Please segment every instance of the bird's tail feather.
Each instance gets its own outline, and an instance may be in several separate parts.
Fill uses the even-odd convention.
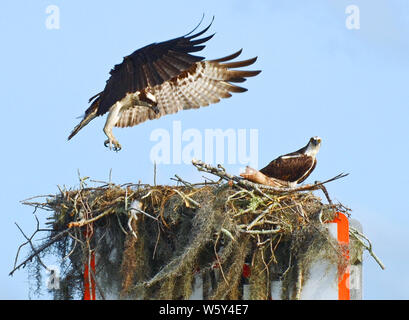
[[[98,104],[98,103],[96,100],[91,106],[86,112],[86,113],[83,119],[73,130],[69,136],[68,139],[69,140],[74,136],[85,126],[92,120],[97,116]]]

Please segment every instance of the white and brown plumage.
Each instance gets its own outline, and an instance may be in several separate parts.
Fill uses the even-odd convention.
[[[269,177],[284,181],[290,183],[290,185],[298,184],[304,181],[312,172],[314,170],[317,163],[316,156],[320,148],[321,142],[321,138],[317,137],[312,137],[306,146],[294,152],[283,155],[270,162],[267,166],[260,170],[260,172]]]
[[[242,50],[220,59],[204,61],[204,57],[196,56],[189,53],[202,50],[205,46],[200,45],[212,38],[214,34],[203,38],[194,40],[209,29],[211,23],[207,28],[193,35],[187,35],[166,41],[149,45],[135,51],[112,69],[104,90],[90,99],[91,105],[86,111],[83,119],[74,129],[68,138],[69,141],[76,133],[93,119],[108,112],[108,116],[104,127],[104,131],[108,138],[104,144],[117,151],[122,148],[111,132],[113,127],[130,127],[148,120],[157,119],[164,115],[176,113],[181,110],[193,109],[219,102],[221,98],[229,98],[232,92],[244,92],[248,89],[232,84],[246,81],[246,77],[253,77],[262,71],[255,71],[233,70],[233,69],[250,65],[256,61],[257,57],[243,61],[229,62],[240,55]]]

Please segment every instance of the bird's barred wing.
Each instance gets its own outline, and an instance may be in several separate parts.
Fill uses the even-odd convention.
[[[198,61],[202,61],[204,57],[193,55],[190,53],[202,50],[205,46],[201,44],[212,38],[214,34],[203,38],[194,40],[208,30],[211,24],[203,30],[193,35],[187,35],[170,40],[158,43],[153,43],[135,51],[124,58],[122,63],[115,65],[110,72],[110,77],[107,81],[105,88],[99,95],[100,101],[98,115],[106,113],[113,104],[125,97],[127,93],[131,93],[160,85],[188,70]]]
[[[197,108],[219,102],[221,98],[229,98],[233,92],[244,92],[248,89],[232,84],[238,82],[244,82],[247,78],[258,74],[262,71],[234,70],[235,68],[244,67],[253,64],[257,58],[234,62],[229,61],[240,55],[241,50],[231,55],[220,59],[214,60],[197,62],[189,69],[177,76],[159,85],[149,89],[149,93],[153,95],[156,101],[159,111],[156,115],[150,108],[137,106],[124,111],[116,126],[121,127],[133,126],[147,120],[155,119],[168,114],[172,114],[182,110]]]
[[[317,161],[318,160],[314,159],[311,168],[306,171],[304,175],[299,178],[298,183],[301,183],[306,180],[311,173],[315,168],[316,167]]]
[[[302,178],[300,182],[304,181],[315,167],[315,162],[313,158],[309,156],[302,154],[293,154],[289,155],[282,156],[270,162],[267,166],[260,170],[264,175],[286,181],[297,181]]]

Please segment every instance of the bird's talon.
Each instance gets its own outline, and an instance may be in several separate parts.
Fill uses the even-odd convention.
[[[113,150],[117,152],[121,150],[122,148],[120,144],[116,141],[112,141],[108,139],[108,140],[105,141],[104,144],[105,147],[109,147],[110,150]]]

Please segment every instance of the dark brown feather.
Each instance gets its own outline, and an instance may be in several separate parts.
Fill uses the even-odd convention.
[[[259,171],[267,176],[286,181],[299,183],[305,180],[309,175],[315,167],[316,163],[316,159],[314,159],[310,156],[300,154],[296,157],[286,158],[282,156],[270,162],[267,166]]]
[[[69,141],[73,136],[74,136],[85,126],[92,120],[97,116],[97,111],[99,104],[99,98],[97,97],[92,103],[90,107],[86,110],[84,117],[78,125],[73,129],[68,138]]]
[[[261,72],[260,70],[252,71],[235,70],[231,70],[229,73],[231,77],[231,78],[235,79],[237,78],[241,78],[252,77],[257,75]]]
[[[242,53],[242,49],[240,49],[240,50],[230,55],[217,59],[211,60],[214,62],[223,62],[231,60],[237,57]]]
[[[250,59],[234,62],[223,63],[222,65],[227,68],[235,68],[248,66],[256,62],[257,58],[258,57],[255,57]]]
[[[130,55],[125,57],[122,63],[116,65],[110,72],[110,77],[107,82],[104,91],[99,94],[100,101],[97,114],[101,115],[107,112],[111,106],[125,97],[127,93],[140,91],[148,87],[153,87],[161,84],[177,76],[192,67],[193,64],[204,59],[204,57],[192,55],[191,53],[202,50],[205,46],[201,44],[211,39],[213,35],[199,39],[195,39],[208,30],[211,24],[205,29],[195,34],[188,36],[184,36],[158,43],[153,43],[135,51]]]
[[[312,172],[315,168],[317,163],[317,161],[315,158],[312,166],[301,179],[298,180],[297,183],[301,183],[308,178],[308,177]]]

